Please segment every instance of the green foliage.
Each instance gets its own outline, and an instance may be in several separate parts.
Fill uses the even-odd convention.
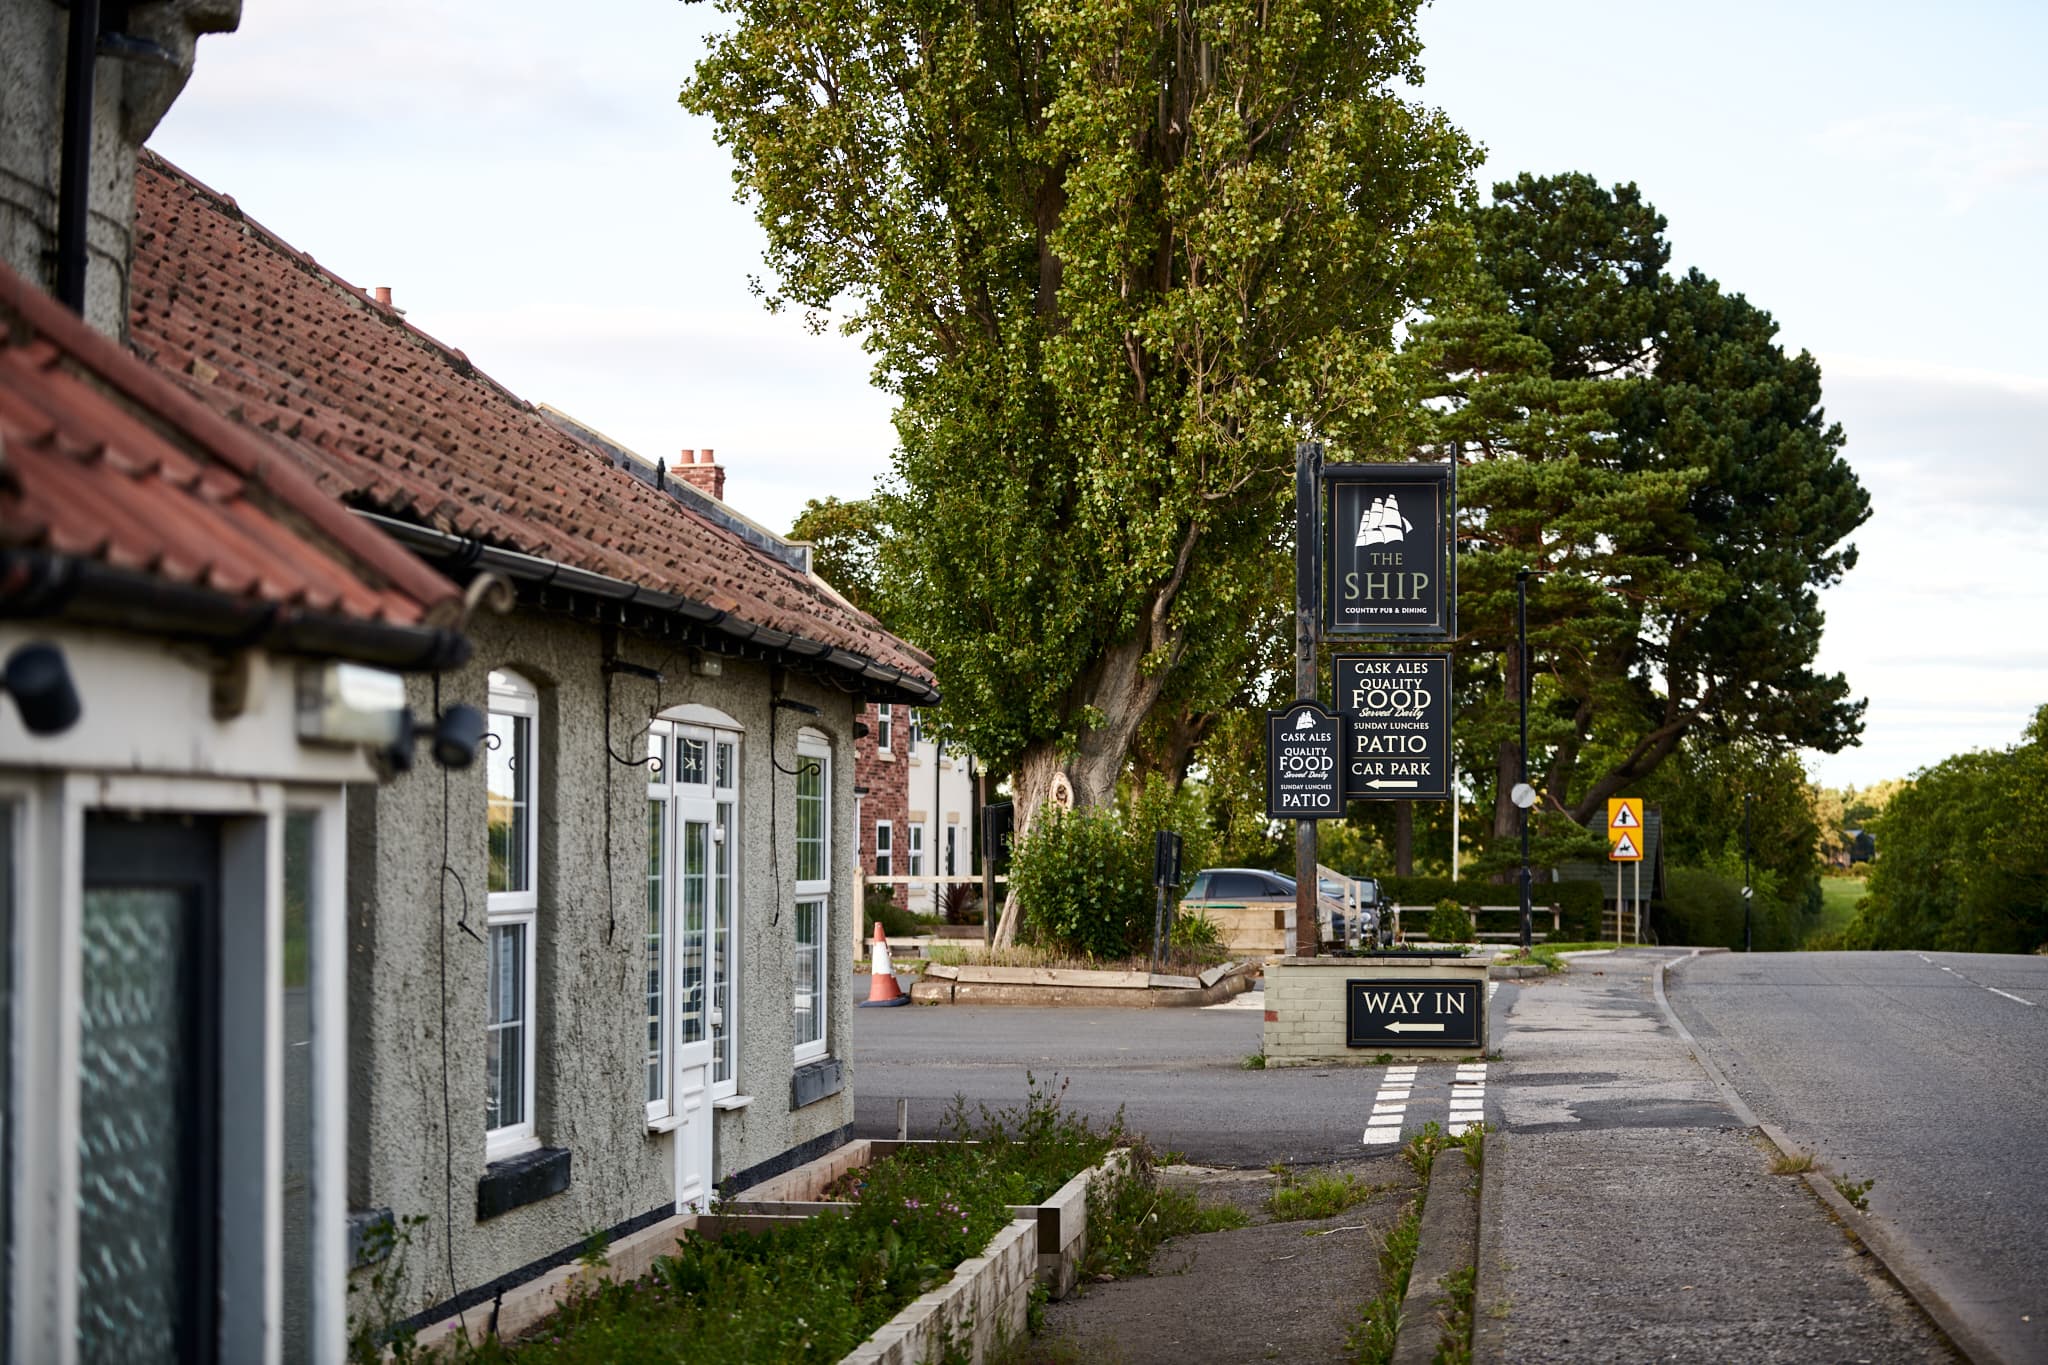
[[[402,1363],[419,1359],[414,1332],[398,1327],[407,1314],[404,1294],[409,1254],[414,1236],[428,1221],[421,1215],[413,1215],[395,1222],[388,1218],[374,1219],[365,1229],[357,1262],[349,1274],[351,1297],[361,1308],[350,1313],[348,1322],[347,1360],[353,1365],[380,1365],[386,1359]]]
[[[1046,1087],[1027,1075],[1028,1093],[1021,1106],[969,1116],[963,1100],[948,1118],[953,1134],[973,1142],[912,1149],[866,1168],[836,1191],[854,1202],[846,1217],[819,1217],[777,1232],[686,1239],[644,1279],[617,1284],[598,1281],[579,1288],[542,1331],[518,1343],[454,1343],[428,1356],[471,1365],[630,1365],[695,1362],[827,1362],[841,1359],[912,1298],[946,1279],[960,1262],[978,1254],[1008,1219],[1011,1204],[1040,1202],[1124,1139],[1120,1119],[1103,1133],[1061,1107],[1063,1088]]]
[[[1894,796],[1875,824],[1878,854],[1868,878],[1868,894],[1844,937],[1848,947],[1986,952],[2026,952],[2048,944],[2048,808],[2040,798],[2048,782],[2048,704],[2038,709],[2019,743],[2008,749],[1957,755],[1920,772]]]
[[[1161,698],[1200,716],[1228,704],[1264,643],[1243,625],[1267,608],[1282,546],[1294,438],[1307,429],[1342,442],[1357,416],[1387,402],[1393,331],[1455,260],[1463,229],[1445,219],[1475,152],[1442,117],[1404,97],[1421,80],[1414,0],[1300,0],[1147,8],[1111,0],[1000,7],[945,0],[914,7],[874,0],[723,0],[732,21],[682,90],[683,105],[712,119],[767,238],[769,304],[845,313],[876,358],[877,380],[899,396],[896,482],[883,496],[882,600],[900,604],[935,657],[955,734],[998,772],[1079,751],[1113,781],[1144,717]],[[1036,794],[1020,789],[1020,817],[1032,821]]]
[[[885,934],[890,938],[915,937],[925,932],[925,928],[916,915],[895,903],[891,889],[886,885],[868,885],[863,898],[863,905],[867,934],[872,935],[872,925],[877,922],[883,925]]]
[[[1240,1064],[1240,1069],[1251,1070],[1263,1070],[1267,1068],[1267,1058],[1264,1052],[1260,1050],[1245,1055]]]
[[[1820,834],[1805,773],[1796,754],[1770,751],[1753,743],[1719,743],[1706,736],[1693,736],[1647,785],[1645,794],[1662,812],[1667,867],[1678,866],[1710,870],[1739,886],[1744,868],[1744,801],[1748,798],[1749,870],[1759,921],[1768,921],[1771,950],[1799,947],[1820,912]],[[1735,938],[1682,938],[1671,941],[1740,947],[1739,927]]]
[[[1436,903],[1430,914],[1428,934],[1431,941],[1442,943],[1462,943],[1475,941],[1470,915],[1456,899],[1446,898]]]
[[[1432,1358],[1432,1365],[1469,1365],[1472,1355],[1473,1308],[1476,1289],[1476,1267],[1466,1266],[1446,1274],[1441,1281],[1446,1294],[1446,1307],[1440,1317],[1441,1332],[1438,1347]]]
[[[1318,1172],[1305,1179],[1284,1178],[1268,1197],[1268,1210],[1276,1221],[1314,1220],[1328,1218],[1364,1202],[1381,1192],[1383,1187],[1370,1184],[1349,1173],[1337,1174]]]
[[[1779,348],[1770,316],[1696,272],[1675,279],[1666,273],[1665,222],[1631,184],[1607,190],[1586,176],[1525,177],[1495,186],[1493,203],[1471,214],[1481,273],[1475,287],[1416,329],[1402,359],[1419,401],[1387,419],[1388,441],[1432,448],[1456,440],[1471,461],[1461,477],[1459,750],[1493,816],[1480,873],[1508,866],[1518,819],[1503,794],[1517,774],[1516,571],[1528,568],[1528,634],[1537,670],[1530,687],[1530,777],[1545,798],[1535,814],[1539,866],[1572,856],[1587,818],[1657,770],[1688,734],[1743,735],[1773,747],[1836,750],[1855,740],[1862,714],[1842,679],[1813,671],[1822,622],[1817,593],[1855,563],[1845,539],[1868,515],[1868,500],[1841,455],[1842,433],[1823,419],[1818,365]]]
[[[1834,1176],[1829,1179],[1839,1194],[1859,1212],[1868,1212],[1867,1194],[1875,1183],[1874,1178],[1861,1181],[1854,1181],[1842,1176]]]
[[[1205,864],[1210,847],[1196,790],[1172,788],[1163,777],[1155,776],[1127,790],[1120,809],[1044,810],[1029,832],[1014,844],[1010,883],[1019,900],[1026,934],[1040,944],[1104,960],[1149,952],[1157,905],[1152,879],[1154,837],[1160,829],[1184,831],[1182,867],[1186,876]],[[1212,946],[1220,937],[1210,923],[1208,945],[1185,936],[1204,932],[1197,924],[1182,930],[1177,922],[1175,944],[1193,949]],[[1180,887],[1169,892],[1169,911],[1177,905]]]
[[[1347,1342],[1353,1359],[1361,1365],[1391,1365],[1400,1324],[1400,1312],[1419,1246],[1420,1223],[1427,1182],[1425,1174],[1424,1187],[1408,1211],[1390,1229],[1379,1254],[1381,1290],[1362,1310],[1360,1321],[1350,1331]]]
[[[1014,844],[1010,884],[1019,901],[1025,932],[1037,942],[1103,959],[1128,956],[1148,947],[1154,911],[1148,849],[1141,855],[1113,809],[1061,811],[1047,807],[1027,834]]]
[[[858,609],[874,614],[880,609],[877,587],[880,550],[887,531],[874,500],[843,501],[835,497],[809,500],[791,528],[790,538],[811,543],[813,571]]]
[[[1125,1161],[1111,1174],[1091,1181],[1088,1197],[1089,1245],[1082,1268],[1083,1275],[1102,1280],[1144,1275],[1157,1248],[1168,1238],[1240,1225],[1230,1214],[1202,1204],[1192,1192],[1169,1185],[1158,1178],[1158,1158],[1141,1136],[1130,1143]]]
[[[1171,938],[1174,946],[1201,949],[1222,947],[1222,932],[1220,926],[1199,909],[1182,909],[1175,918]]]

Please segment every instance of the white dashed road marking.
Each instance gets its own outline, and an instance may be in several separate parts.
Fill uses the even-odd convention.
[[[2031,1008],[2038,1007],[2038,1003],[2007,991],[1979,982],[1950,966],[1936,963],[1924,954],[1915,953],[1925,963],[1938,968],[1986,991]]]

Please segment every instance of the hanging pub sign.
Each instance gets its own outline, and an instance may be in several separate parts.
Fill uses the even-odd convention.
[[[1344,720],[1344,794],[1347,799],[1448,799],[1451,794],[1450,708],[1450,661],[1447,655],[1377,654],[1334,657],[1335,707]]]
[[[1341,776],[1342,719],[1312,701],[1301,701],[1282,711],[1270,712],[1267,758],[1267,813],[1270,818],[1298,820],[1340,818],[1346,813]]]
[[[1329,465],[1323,469],[1328,579],[1324,586],[1324,624],[1329,635],[1449,638],[1455,634],[1455,557],[1447,551],[1455,514],[1455,464],[1386,463]]]

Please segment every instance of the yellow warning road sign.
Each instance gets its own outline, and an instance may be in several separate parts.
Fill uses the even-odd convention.
[[[1614,831],[1616,836],[1610,846],[1610,860],[1618,862],[1629,861],[1640,861],[1643,855],[1632,834],[1628,830]]]
[[[1641,798],[1610,798],[1608,802],[1608,824],[1610,843],[1617,837],[1618,832],[1626,830],[1641,831],[1643,818],[1643,803]]]

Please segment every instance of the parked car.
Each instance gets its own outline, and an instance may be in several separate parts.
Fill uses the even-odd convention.
[[[1262,956],[1286,955],[1293,951],[1293,922],[1296,899],[1295,879],[1263,869],[1213,868],[1197,872],[1181,902],[1182,912],[1197,911],[1218,924],[1225,944],[1232,953]],[[1340,888],[1337,896],[1318,894],[1319,942],[1330,948],[1355,946],[1361,932],[1347,921]]]

